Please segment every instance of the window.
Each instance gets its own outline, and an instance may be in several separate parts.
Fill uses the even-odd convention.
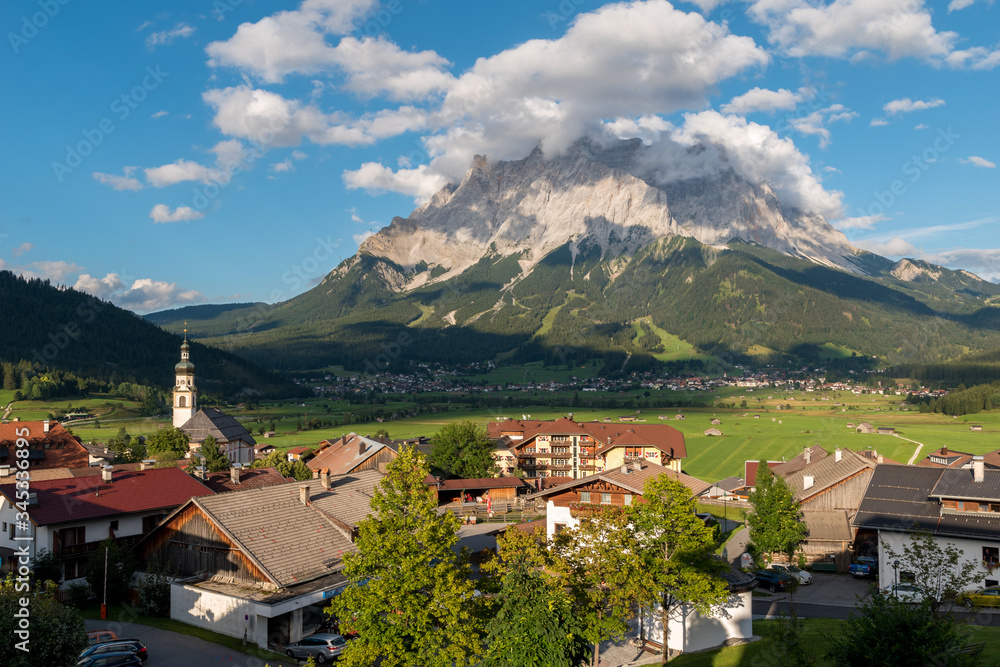
[[[554,534],[558,534],[565,530],[567,528],[567,524],[563,523],[555,523],[554,526]]]
[[[984,562],[992,564],[1000,564],[1000,548],[994,547],[984,547],[982,549],[982,556]]]
[[[611,493],[601,493],[601,504],[610,504],[611,502]]]
[[[633,497],[632,494],[623,494],[623,501],[624,505],[631,505]]]
[[[639,458],[643,457],[644,453],[643,447],[625,447],[625,456],[628,457]]]
[[[1000,585],[997,580],[986,579],[985,582],[985,586],[987,587],[991,587]]]
[[[182,408],[186,407],[186,397],[182,395],[178,399],[178,406]]]
[[[553,453],[558,454],[568,454],[569,452],[569,448],[567,447],[554,447],[552,451]]]
[[[580,503],[591,503],[591,496],[590,492],[581,491],[580,494]]]
[[[117,520],[111,520],[110,523],[110,530],[115,531],[119,530],[119,521]]]
[[[900,571],[899,574],[899,579],[900,583],[915,583],[915,576],[913,572]]]
[[[569,465],[569,464],[568,460],[564,459],[554,459],[553,464],[553,465],[560,466],[564,466]]]
[[[553,476],[558,477],[567,477],[568,475],[567,471],[563,471],[559,470],[561,471],[555,471]]]

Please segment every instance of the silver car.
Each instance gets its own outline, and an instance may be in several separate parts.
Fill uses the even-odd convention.
[[[787,574],[795,578],[800,585],[808,585],[813,583],[813,578],[811,574],[793,565],[776,564],[772,564],[770,568]]]
[[[316,633],[286,646],[286,655],[296,659],[313,657],[318,664],[324,664],[338,657],[343,651],[346,646],[346,640],[342,635],[330,633]]]

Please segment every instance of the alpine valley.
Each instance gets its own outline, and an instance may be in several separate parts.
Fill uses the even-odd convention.
[[[663,361],[696,365],[710,359],[739,363],[817,362],[861,365],[920,364],[962,360],[1000,348],[1000,287],[970,274],[908,259],[895,262],[854,247],[820,215],[803,212],[783,201],[766,182],[752,183],[732,168],[667,172],[641,141],[633,140],[604,144],[581,140],[559,156],[549,158],[537,149],[522,160],[499,162],[477,157],[460,183],[446,186],[406,218],[395,218],[310,290],[284,303],[195,306],[152,314],[147,319],[174,332],[187,327],[196,338],[277,370],[313,369],[336,365],[356,370],[404,366],[417,362],[466,363],[494,360],[501,364],[540,361],[557,364],[600,359],[608,370],[637,370]],[[684,148],[693,165],[705,146]]]

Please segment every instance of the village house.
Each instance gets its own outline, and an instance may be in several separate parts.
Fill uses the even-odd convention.
[[[340,475],[367,470],[379,470],[384,472],[386,465],[398,456],[398,451],[390,444],[388,439],[373,439],[350,433],[337,439],[324,441],[319,445],[317,454],[305,464],[313,471],[314,476],[318,476],[321,470],[327,469],[331,475]]]
[[[977,565],[980,579],[972,586],[1000,586],[1000,576],[995,571],[1000,561],[1000,470],[986,469],[983,458],[976,456],[971,469],[881,464],[875,470],[853,524],[858,531],[858,540],[877,544],[880,572],[892,574],[881,578],[880,585],[884,588],[893,585],[895,576],[902,582],[912,581],[913,574],[905,571],[895,572],[886,546],[900,554],[912,535],[917,531],[929,533],[944,546],[953,545],[961,552],[961,561],[971,561]]]
[[[170,618],[247,641],[265,649],[269,643],[284,644],[298,640],[317,629],[330,598],[342,591],[347,581],[343,574],[344,556],[357,550],[353,543],[358,523],[368,517],[375,488],[383,477],[378,471],[370,470],[342,476],[321,475],[319,479],[254,488],[192,499],[171,513],[158,527],[135,546],[141,563],[148,563],[154,556],[160,563],[171,563],[176,575],[171,587]]]
[[[0,465],[9,465],[12,469],[16,464],[17,440],[22,439],[27,440],[27,459],[29,467],[32,472],[45,469],[86,467],[90,464],[90,454],[78,439],[57,422],[48,420],[42,421],[14,421],[7,423],[0,423]]]
[[[282,476],[276,468],[269,467],[265,468],[253,468],[245,467],[240,464],[234,464],[229,470],[210,473],[205,473],[199,470],[194,474],[209,488],[216,494],[287,483],[290,481]]]
[[[663,474],[701,491],[707,490],[708,484],[700,480],[644,462],[637,462],[576,480],[568,481],[535,494],[533,498],[546,501],[546,537],[550,540],[559,532],[579,525],[580,506],[586,504],[621,506],[644,502],[642,496],[646,482]],[[752,636],[751,595],[757,580],[736,570],[731,570],[725,577],[730,587],[730,600],[714,607],[712,614],[704,615],[684,604],[670,620],[668,648],[674,651],[688,652],[708,649],[737,641],[748,641]],[[643,633],[649,644],[662,646],[663,628],[657,614],[647,612],[642,616]]]
[[[28,512],[31,558],[44,548],[62,561],[64,569],[64,586],[84,576],[87,559],[103,540],[112,537],[122,544],[131,545],[153,529],[166,514],[193,497],[213,495],[213,491],[199,481],[178,468],[152,469],[153,461],[148,461],[146,469],[130,470],[115,470],[107,465],[100,474],[45,481],[31,481]],[[20,511],[14,504],[16,496],[14,484],[0,484],[0,554],[4,554],[5,565],[13,551],[24,543],[15,540],[16,513]],[[25,531],[17,529],[17,536],[23,536]]]
[[[549,477],[577,479],[637,460],[656,464],[677,472],[681,471],[681,460],[687,456],[683,434],[671,426],[660,424],[619,424],[596,422],[577,422],[568,417],[549,421],[514,420],[510,419],[488,424],[490,438],[500,441],[493,457],[506,456],[505,450],[517,457],[517,466],[527,478],[544,478]]]

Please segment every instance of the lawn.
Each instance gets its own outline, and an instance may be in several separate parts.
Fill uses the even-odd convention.
[[[757,667],[763,665],[779,665],[780,661],[773,641],[778,621],[758,621],[753,622],[753,633],[763,638],[757,642],[699,653],[680,656],[669,663],[673,667]],[[844,621],[833,619],[804,619],[803,643],[816,659],[815,667],[833,667],[833,663],[824,657],[840,634],[840,629]],[[969,643],[987,643],[982,655],[988,659],[989,655],[1000,655],[1000,634],[993,628],[975,625],[969,627],[971,634]]]

